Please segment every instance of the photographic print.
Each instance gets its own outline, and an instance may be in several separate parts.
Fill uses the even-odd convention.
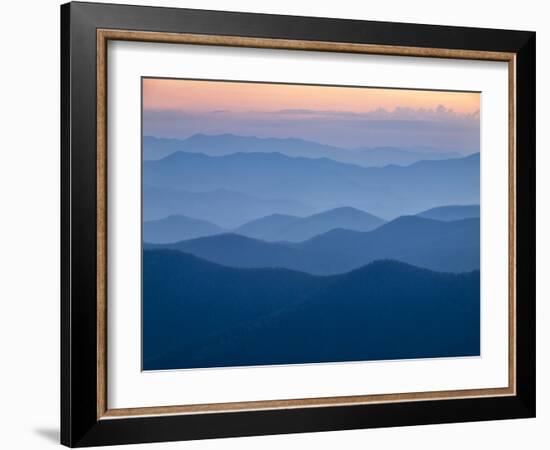
[[[212,80],[142,78],[142,370],[157,370],[347,362],[426,358],[473,357],[480,355],[480,92],[445,91]]]

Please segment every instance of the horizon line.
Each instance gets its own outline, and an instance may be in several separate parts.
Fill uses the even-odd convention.
[[[466,156],[475,153],[481,153],[480,149],[472,151],[468,150],[446,149],[439,151],[439,147],[427,145],[405,146],[390,145],[364,146],[345,146],[326,144],[319,141],[295,136],[289,137],[284,137],[270,136],[266,137],[250,134],[239,134],[230,132],[216,133],[210,133],[198,132],[190,134],[185,137],[175,137],[163,135],[143,134],[141,140],[143,145],[144,138],[152,138],[160,140],[170,140],[184,142],[196,136],[213,137],[220,137],[227,136],[251,139],[256,139],[265,141],[270,140],[281,141],[296,140],[304,142],[311,143],[340,150],[354,151],[359,150],[388,149],[398,149],[406,151],[416,151],[420,152],[424,149],[429,149],[438,150],[433,152],[434,154],[443,153],[458,153]],[[263,152],[234,152],[237,153],[265,153]],[[264,152],[267,153],[274,153],[272,152]]]

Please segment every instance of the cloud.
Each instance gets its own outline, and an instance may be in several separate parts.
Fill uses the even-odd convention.
[[[334,119],[339,117],[348,119],[352,118],[368,120],[431,120],[441,121],[456,120],[474,121],[479,120],[479,110],[468,114],[455,112],[453,109],[447,108],[443,105],[440,105],[434,109],[420,108],[416,109],[408,107],[398,107],[393,110],[389,110],[381,108],[365,112],[326,110],[298,109],[284,109],[273,111],[251,111],[251,113],[269,116],[277,116],[282,117],[287,116],[326,117]]]
[[[215,134],[229,133],[262,137],[301,138],[341,147],[384,146],[434,146],[446,150],[469,152],[479,151],[480,130],[479,125],[479,112],[468,114],[459,113],[441,105],[434,109],[400,107],[390,111],[382,108],[365,112],[302,109],[285,109],[270,111],[241,111],[217,110],[202,112],[174,111],[175,110],[144,111],[144,133],[159,136],[184,138],[196,133]]]

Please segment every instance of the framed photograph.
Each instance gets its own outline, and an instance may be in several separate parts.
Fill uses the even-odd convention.
[[[61,7],[62,97],[62,156],[61,441],[70,447],[535,417],[535,32],[531,32],[71,2]]]

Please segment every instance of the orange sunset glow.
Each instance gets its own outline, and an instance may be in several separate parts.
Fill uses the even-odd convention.
[[[145,135],[168,138],[184,139],[197,134],[212,135],[229,134],[262,138],[298,138],[323,144],[349,148],[369,146],[422,147],[437,151],[454,151],[469,153],[479,150],[480,104],[480,93],[389,88],[334,86],[228,81],[142,78],[143,131]]]
[[[459,114],[472,114],[479,110],[479,93],[374,88],[318,86],[285,84],[250,83],[246,82],[219,82],[192,80],[154,79],[143,79],[143,106],[145,110],[184,110],[196,112],[225,109],[233,111],[269,111],[285,109],[342,110],[353,112],[366,112],[378,109],[393,110],[397,108],[434,109],[441,105]]]

